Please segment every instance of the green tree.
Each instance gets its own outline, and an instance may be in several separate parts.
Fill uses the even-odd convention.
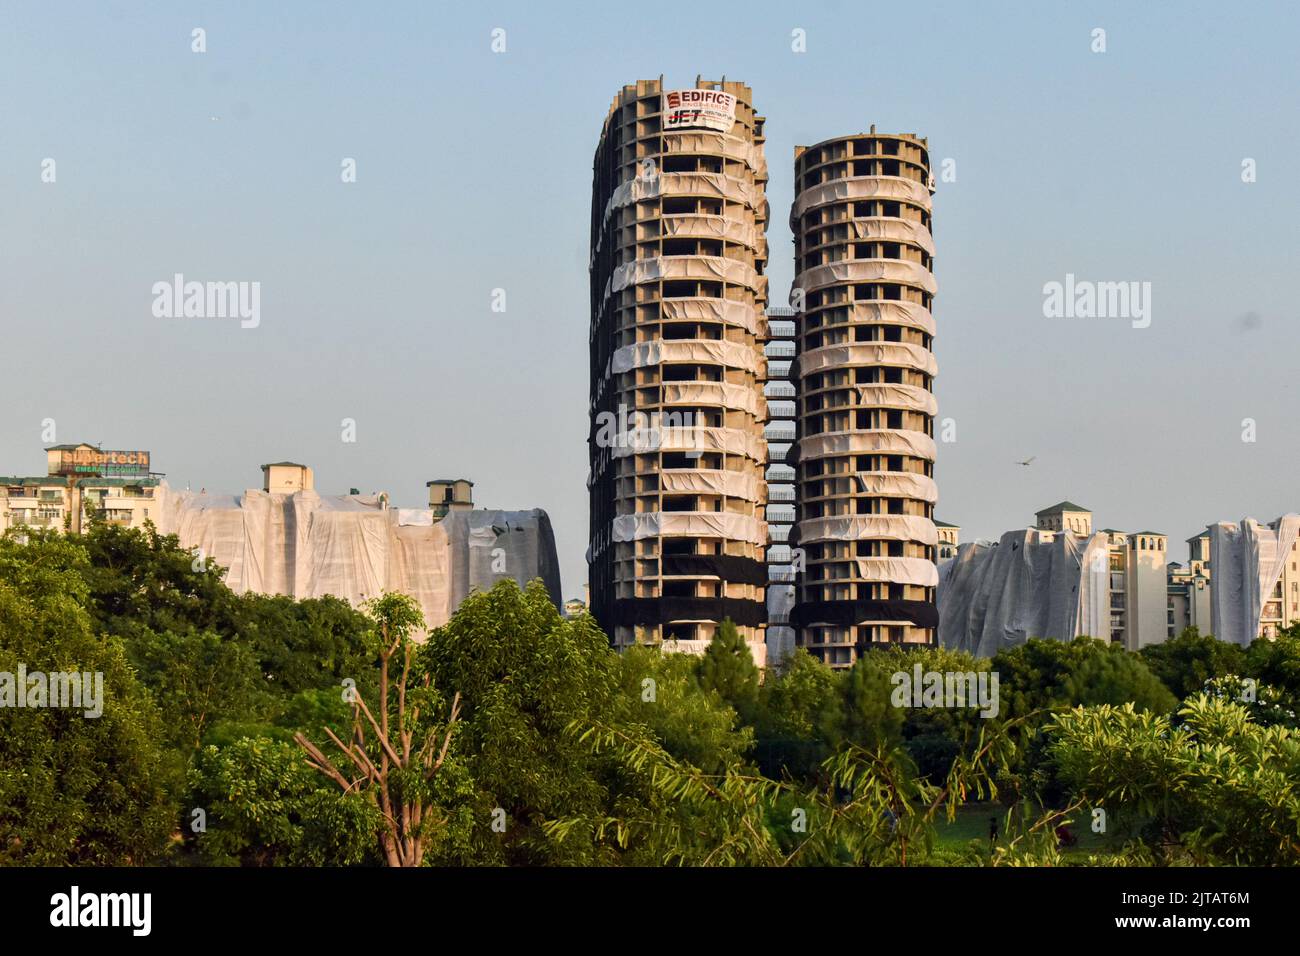
[[[846,675],[841,686],[841,717],[838,736],[845,742],[870,751],[902,744],[903,728],[908,715],[907,710],[893,705],[892,698],[894,689],[893,674],[900,669],[910,669],[891,653],[873,650],[861,655]]]
[[[261,736],[241,737],[222,746],[207,745],[197,755],[188,775],[191,790],[184,829],[196,853],[196,860],[205,865],[284,866],[310,866],[376,864],[381,862],[377,834],[382,823],[376,806],[359,793],[341,793],[304,762],[301,749],[293,743]],[[193,810],[203,810],[202,828],[197,825]]]
[[[625,651],[618,658],[618,699],[624,703],[627,723],[642,723],[653,732],[668,754],[709,773],[717,773],[742,765],[744,757],[753,745],[754,735],[752,728],[738,726],[736,711],[717,694],[703,689],[695,679],[696,663],[688,655],[662,653],[656,648],[636,646]]]
[[[745,723],[751,723],[755,717],[760,673],[753,660],[752,652],[733,622],[726,618],[718,627],[698,665],[698,679],[702,688],[715,692],[735,709]]]
[[[198,749],[206,732],[215,722],[247,719],[266,710],[265,693],[256,661],[250,649],[239,643],[223,640],[212,632],[154,635],[146,631],[133,641],[133,664],[146,681],[162,715],[169,745],[179,751],[187,753]]]
[[[245,594],[233,606],[225,635],[247,645],[255,656],[269,690],[285,697],[325,686],[339,687],[343,680],[351,678],[364,693],[373,694],[378,673],[374,653],[360,637],[371,627],[365,616],[342,599],[330,596],[300,600],[282,596]]]
[[[800,647],[787,660],[782,668],[769,675],[761,686],[756,727],[756,758],[764,774],[778,780],[787,776],[810,783],[819,776],[822,764],[830,755],[842,736],[841,685],[843,678]]]
[[[1282,631],[1275,640],[1257,639],[1246,650],[1243,674],[1276,689],[1280,695],[1280,703],[1293,711],[1300,712],[1300,622]]]
[[[1094,806],[1129,810],[1154,819],[1145,841],[1159,863],[1257,865],[1300,865],[1300,796],[1294,784],[1300,777],[1300,732],[1282,727],[1262,727],[1252,722],[1245,707],[1236,702],[1199,695],[1188,700],[1177,714],[1181,722],[1175,725],[1169,715],[1138,711],[1132,704],[1076,708],[1058,715],[1049,729],[1053,752],[1067,786]]]
[[[102,680],[98,716],[88,716],[86,707],[0,708],[0,860],[28,865],[118,865],[158,862],[166,851],[178,809],[168,794],[178,768],[169,765],[158,745],[162,733],[157,712],[147,691],[136,681],[119,640],[97,636],[86,608],[88,555],[80,544],[59,534],[32,531],[0,538],[0,672],[14,680],[21,669],[45,674],[72,673],[98,675]]]
[[[180,547],[177,537],[161,535],[151,523],[143,529],[131,529],[100,522],[92,523],[78,540],[88,553],[89,561],[83,575],[89,588],[88,607],[99,629],[129,641],[141,632],[178,633],[208,630],[228,636],[237,598],[223,582],[224,571],[209,559]]]
[[[1183,630],[1179,635],[1164,642],[1143,647],[1139,654],[1150,670],[1177,698],[1182,699],[1199,693],[1211,679],[1244,673],[1245,657],[1241,647],[1218,640],[1210,635],[1202,635],[1196,627],[1190,627]]]
[[[327,726],[321,729],[346,760],[337,763],[303,732],[294,734],[310,765],[349,794],[357,793],[366,798],[379,816],[378,837],[384,863],[391,867],[417,867],[423,864],[427,850],[445,839],[448,820],[439,810],[439,801],[449,796],[445,781],[462,777],[457,759],[449,754],[459,714],[459,693],[447,703],[433,683],[433,674],[416,663],[417,644],[414,639],[426,626],[419,605],[408,595],[388,593],[364,605],[373,625],[368,637],[379,662],[378,688],[373,709],[359,692],[348,693],[354,706],[352,733],[346,743]]]
[[[1148,668],[1140,656],[1128,652],[1117,645],[1111,645],[1105,652],[1086,655],[1060,685],[1061,699],[1070,703],[1086,705],[1132,703],[1136,708],[1155,713],[1172,713],[1179,701],[1160,680]]]

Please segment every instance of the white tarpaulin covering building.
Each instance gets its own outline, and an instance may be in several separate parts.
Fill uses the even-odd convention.
[[[1083,634],[1107,639],[1110,633],[1108,539],[1104,532],[1085,537],[1067,533],[1046,533],[1033,528],[1004,533],[999,543],[980,541],[960,545],[955,558],[940,565],[937,598],[939,617],[939,640],[942,646],[989,658],[1004,648],[1024,643],[1029,638],[1068,640]]]
[[[1300,532],[1300,514],[1287,514],[1267,526],[1249,518],[1238,523],[1222,522],[1209,526],[1211,607],[1212,633],[1220,640],[1245,646],[1261,635],[1261,624],[1266,618],[1284,623],[1289,618],[1280,602],[1292,599],[1289,595],[1282,595],[1275,608],[1265,615],[1288,562],[1296,559],[1294,552]]]
[[[443,624],[473,589],[486,590],[505,576],[523,584],[540,577],[558,608],[561,592],[555,541],[549,518],[540,508],[524,511],[479,510],[454,512],[435,522],[432,510],[391,508],[383,495],[321,496],[311,489],[288,494],[249,489],[240,495],[210,495],[170,489],[164,481],[157,489],[158,512],[155,522],[162,533],[175,533],[184,547],[198,550],[228,571],[225,581],[234,591],[285,595],[300,599],[334,595],[357,605],[386,591],[399,591],[417,598],[430,628]]]

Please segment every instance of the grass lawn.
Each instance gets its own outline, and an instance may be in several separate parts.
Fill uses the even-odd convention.
[[[990,817],[996,817],[999,831],[998,845],[1006,845],[1006,808],[997,803],[971,803],[959,809],[954,820],[950,822],[941,814],[936,827],[935,850],[957,850],[963,848],[973,840],[977,840],[987,849],[989,842]],[[1108,821],[1108,832],[1103,834],[1093,833],[1091,829],[1091,813],[1081,810],[1070,815],[1069,829],[1077,838],[1077,844],[1062,849],[1063,856],[1085,856],[1092,853],[1103,853],[1119,849],[1126,838],[1118,832],[1113,814]]]

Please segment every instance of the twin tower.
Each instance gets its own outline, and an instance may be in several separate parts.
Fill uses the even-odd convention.
[[[932,182],[926,140],[910,135],[864,134],[836,138],[794,151],[795,201],[789,217],[795,244],[795,279],[787,307],[769,308],[765,136],[747,85],[698,80],[692,89],[665,89],[662,78],[624,87],[609,111],[594,158],[591,239],[589,586],[592,612],[618,648],[643,643],[701,653],[723,620],[733,621],[759,663],[775,663],[799,646],[833,667],[848,667],[869,646],[936,642],[934,417]]]

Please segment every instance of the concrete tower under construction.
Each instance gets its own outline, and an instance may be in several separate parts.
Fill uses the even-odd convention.
[[[936,499],[933,382],[937,369],[932,347],[936,327],[930,311],[935,290],[931,220],[932,181],[926,140],[912,135],[877,134],[839,137],[795,150],[795,199],[790,219],[797,253],[792,303],[797,315],[797,440],[786,462],[796,467],[796,524],[789,538],[796,557],[795,604],[789,615],[796,642],[833,667],[849,667],[868,646],[936,642],[937,534],[932,515]]]
[[[615,645],[660,644],[670,650],[702,652],[724,618],[733,620],[760,664],[765,659],[766,512],[765,380],[767,221],[763,118],[755,114],[750,88],[738,82],[696,80],[694,87],[666,89],[661,78],[623,87],[607,115],[594,159],[591,222],[590,432],[589,445],[590,540],[588,554],[592,611]]]

